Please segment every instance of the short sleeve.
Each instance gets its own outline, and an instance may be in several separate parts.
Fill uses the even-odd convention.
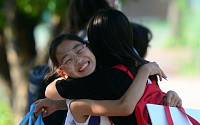
[[[132,82],[132,80],[129,75],[125,72],[118,69],[110,68],[108,67],[101,70],[96,71],[92,74],[86,77],[77,79],[65,80],[58,81],[56,84],[56,89],[57,87],[58,92],[63,98],[72,99],[94,99],[98,100],[107,99],[113,100],[111,99],[119,99],[125,92],[128,88]]]

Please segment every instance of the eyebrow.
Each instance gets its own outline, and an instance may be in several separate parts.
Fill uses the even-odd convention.
[[[72,50],[74,50],[79,46],[82,44],[76,44],[72,49],[68,51],[68,52]],[[63,63],[63,61],[68,55],[69,54],[65,54],[61,59],[61,63]]]

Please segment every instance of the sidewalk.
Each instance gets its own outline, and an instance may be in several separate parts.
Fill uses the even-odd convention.
[[[200,78],[194,77],[185,77],[178,74],[177,69],[178,65],[180,65],[179,63],[181,62],[183,58],[186,58],[190,56],[190,52],[184,51],[185,50],[174,49],[170,50],[153,48],[149,48],[148,51],[148,55],[147,53],[146,59],[150,61],[154,61],[157,62],[162,69],[166,74],[168,77],[168,81],[164,80],[161,82],[159,82],[159,84],[161,88],[164,92],[167,92],[168,90],[172,90],[176,91],[181,98],[183,103],[183,107],[186,108],[196,109],[200,109],[200,79],[199,81]]]

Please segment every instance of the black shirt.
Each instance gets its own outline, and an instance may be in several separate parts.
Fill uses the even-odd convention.
[[[72,99],[85,99],[106,100],[115,100],[120,98],[126,91],[132,82],[132,80],[130,76],[125,72],[119,69],[117,69],[109,67],[105,67],[100,70],[95,71],[95,72],[88,76],[83,78],[65,80],[61,80],[56,83],[56,87],[59,93],[63,98]],[[111,118],[115,124],[116,125],[133,125],[137,124],[134,113],[132,115],[125,117],[120,116],[116,117],[117,116],[111,117]],[[137,71],[131,73],[135,76],[136,72]]]

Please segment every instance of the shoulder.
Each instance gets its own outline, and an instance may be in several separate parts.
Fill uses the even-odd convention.
[[[128,78],[129,76],[127,73],[127,71],[124,71],[119,68],[107,67],[103,67],[103,68],[97,71],[93,74],[93,77],[98,77],[112,79],[113,78],[115,79],[121,77],[127,78],[126,77]]]

